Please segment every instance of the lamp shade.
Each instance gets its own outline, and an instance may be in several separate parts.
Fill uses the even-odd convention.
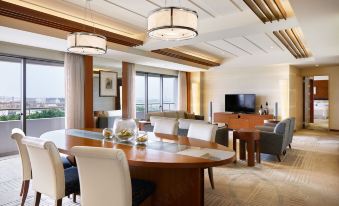
[[[183,40],[193,38],[198,35],[197,28],[198,16],[197,12],[186,8],[174,7],[165,7],[153,11],[148,17],[148,35],[152,38],[163,40]]]
[[[84,32],[75,32],[68,35],[67,38],[68,51],[74,53],[90,55],[97,54],[105,54],[107,50],[107,46],[106,37],[102,36],[102,35]]]

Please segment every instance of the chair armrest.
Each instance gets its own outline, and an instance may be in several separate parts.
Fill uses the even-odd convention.
[[[272,132],[274,131],[274,127],[266,126],[256,126],[256,130],[257,129],[261,131]]]
[[[264,126],[275,127],[277,124],[278,123],[264,123]]]

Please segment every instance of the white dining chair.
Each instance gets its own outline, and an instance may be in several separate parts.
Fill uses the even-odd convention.
[[[55,205],[60,206],[62,205],[62,198],[68,195],[73,194],[80,194],[80,189],[78,176],[78,172],[76,167],[72,167],[64,169],[62,161],[60,158],[60,155],[57,148],[53,142],[38,138],[25,136],[22,140],[22,144],[26,144],[32,169],[32,178],[33,182],[32,187],[36,191],[35,200],[35,206],[38,206],[40,202],[41,194],[44,194],[54,199],[55,199]]]
[[[100,205],[101,206],[109,206],[113,205],[118,206],[134,206],[139,205],[147,199],[152,194],[155,189],[155,185],[152,183],[147,181],[134,179],[131,180],[128,163],[125,155],[123,151],[119,149],[106,148],[79,146],[74,146],[71,151],[75,155],[79,172],[81,192],[81,205],[86,206]],[[95,187],[96,184],[100,187]]]
[[[159,133],[173,135],[177,135],[178,131],[178,121],[175,119],[160,119],[155,122],[155,123],[153,131],[155,133]]]
[[[25,136],[24,132],[20,129],[19,128],[15,128],[12,130],[11,137],[14,141],[15,140],[19,153],[21,159],[22,167],[22,184],[21,189],[20,196],[22,196],[21,205],[22,206],[26,203],[25,202],[29,188],[30,181],[32,177],[31,169],[31,165],[28,152],[26,146],[27,145],[22,144],[22,140]]]
[[[217,125],[209,124],[205,124],[191,123],[189,127],[188,134],[186,135],[190,138],[200,139],[205,141],[214,142],[215,142],[216,130],[217,132],[218,127]],[[213,169],[214,168],[210,167],[206,169],[208,169],[208,173],[212,189],[214,189]]]

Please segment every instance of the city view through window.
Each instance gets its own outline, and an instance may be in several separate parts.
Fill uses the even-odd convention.
[[[139,119],[144,119],[146,112],[166,111],[170,111],[177,110],[177,106],[178,80],[176,76],[171,76],[152,74],[142,73],[138,73],[136,77],[136,109],[136,117]],[[147,88],[147,93],[145,92]]]
[[[26,65],[26,119],[34,119],[58,117],[64,117],[65,98],[64,83],[64,70],[62,65],[46,65],[34,62],[28,62]],[[20,117],[22,100],[21,97],[22,88],[21,75],[22,75],[21,68],[21,61],[0,61],[0,71],[1,75],[0,80],[0,121],[20,120]]]

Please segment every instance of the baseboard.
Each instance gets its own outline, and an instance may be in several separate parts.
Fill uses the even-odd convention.
[[[330,129],[330,131],[339,132],[339,130],[335,129]]]
[[[8,156],[13,155],[19,154],[18,153],[18,151],[11,151],[13,152],[0,153],[0,157]]]

